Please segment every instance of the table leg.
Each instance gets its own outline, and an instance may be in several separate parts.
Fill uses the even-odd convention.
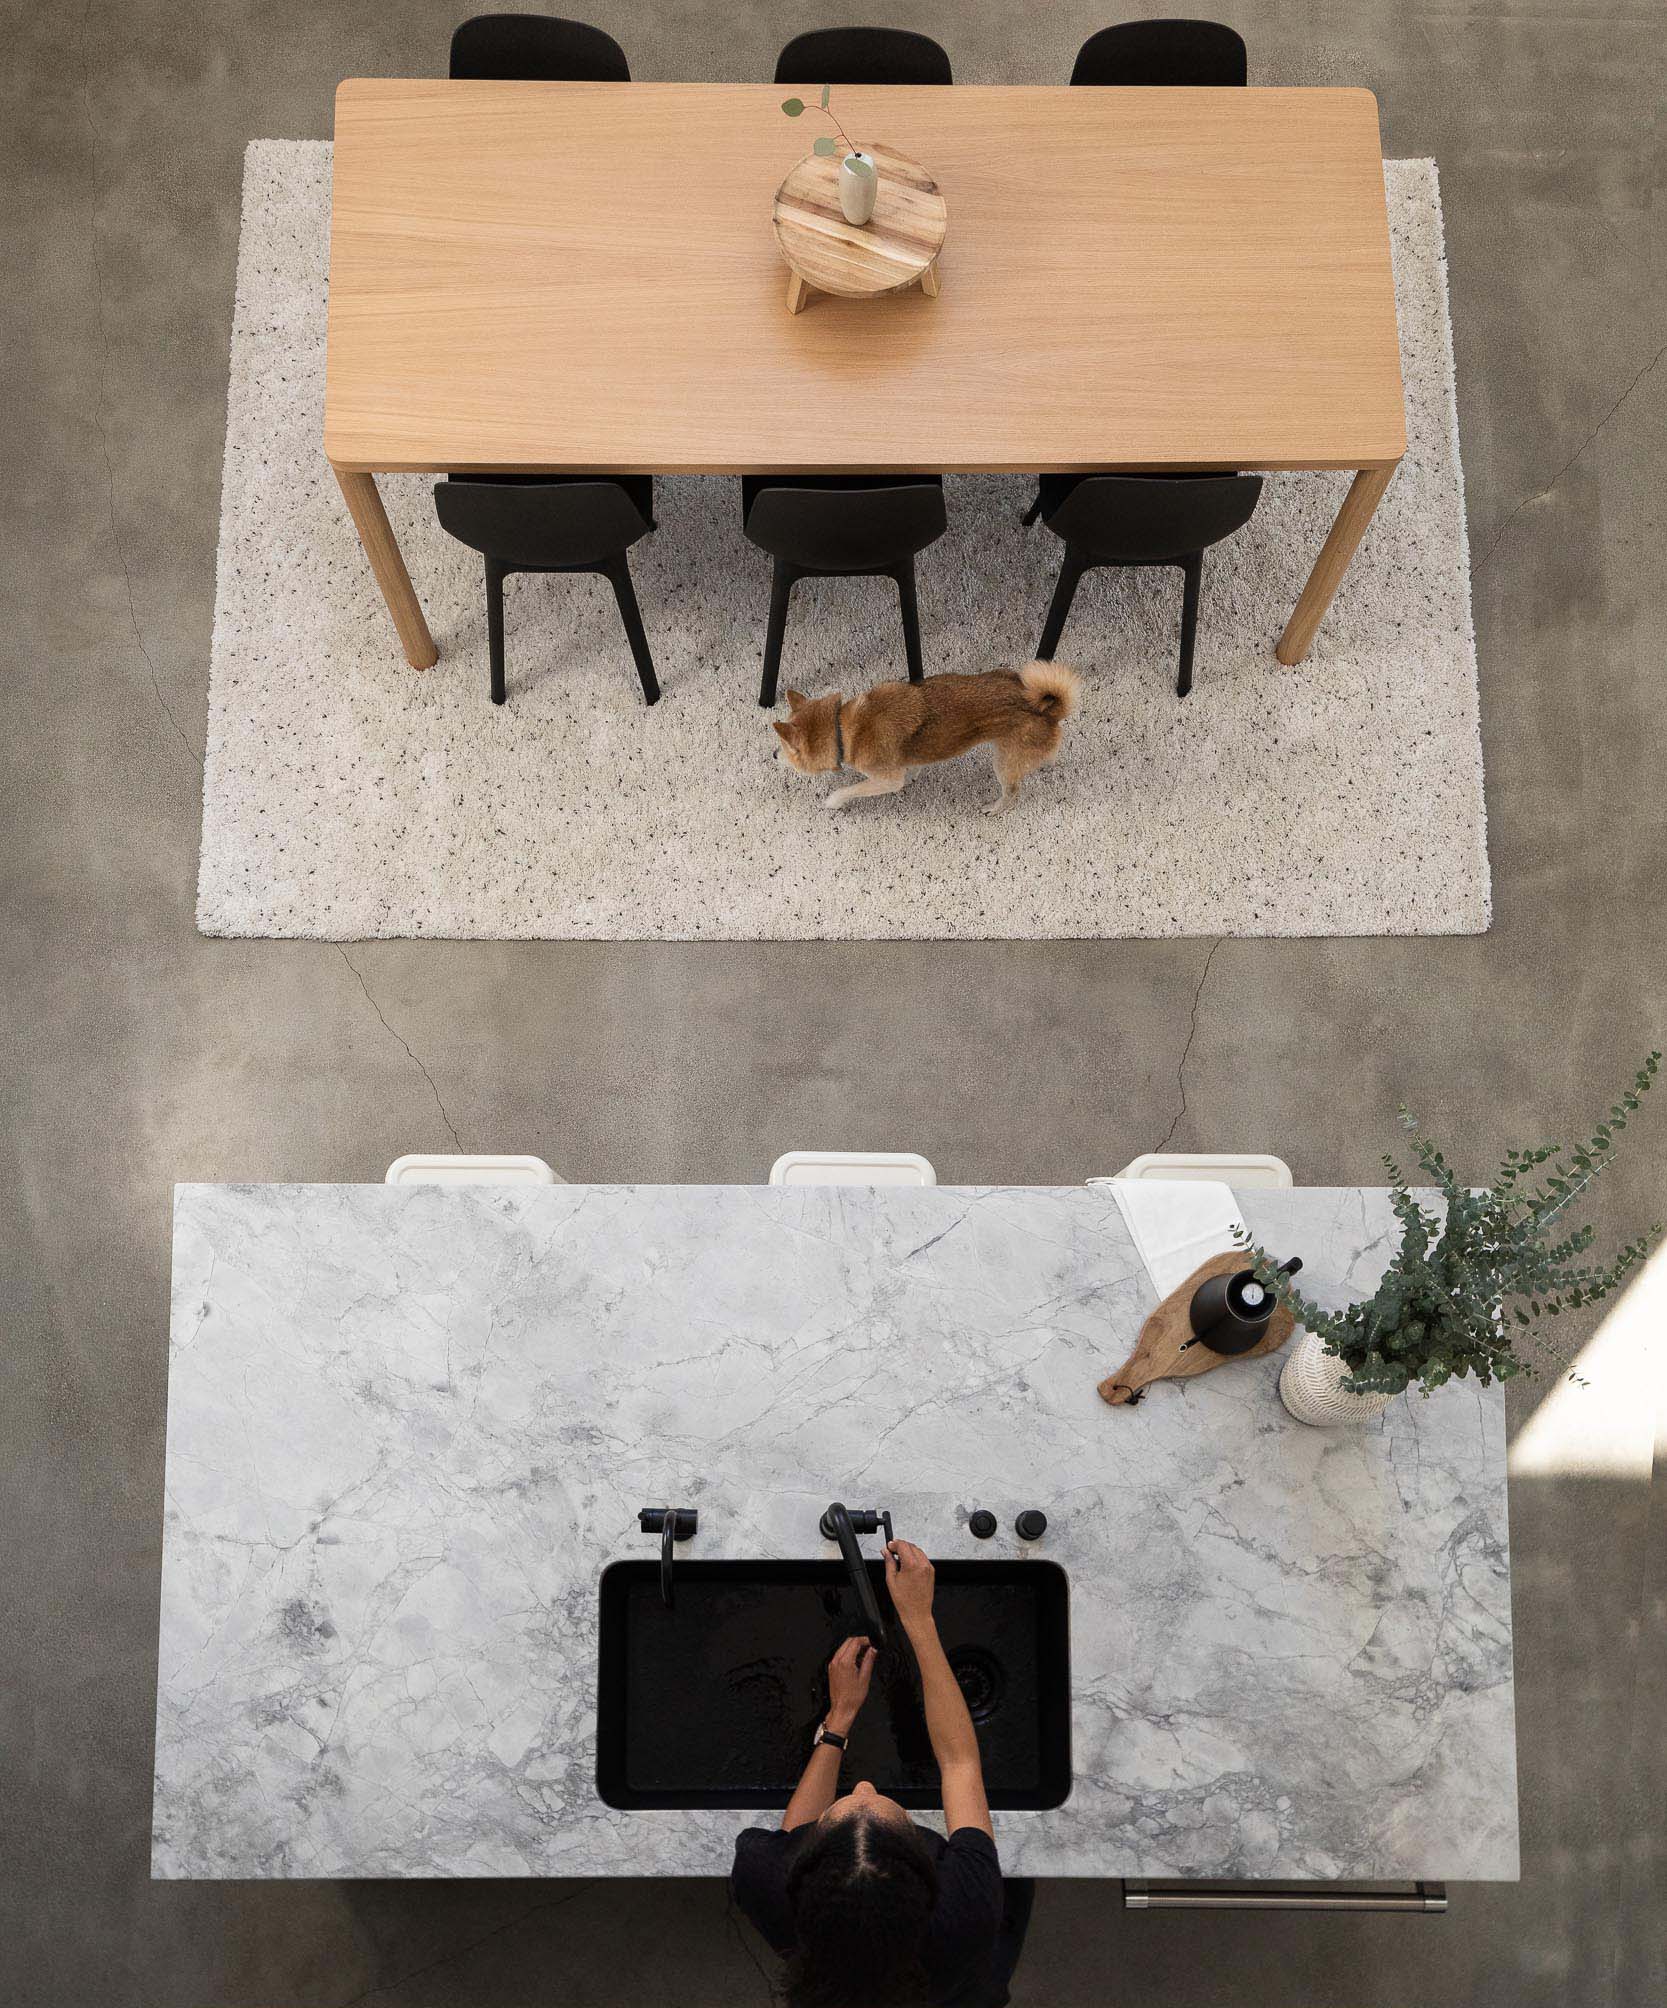
[[[795,315],[803,311],[812,296],[812,290],[800,275],[795,271],[790,272],[787,293],[787,304],[789,313]]]
[[[333,469],[374,575],[384,597],[409,664],[422,670],[436,663],[437,651],[371,473]]]
[[[1343,502],[1302,593],[1277,646],[1276,657],[1282,664],[1295,665],[1306,656],[1321,622],[1398,463],[1359,470]]]
[[[929,297],[935,298],[939,295],[940,285],[935,258],[922,274],[920,284],[922,292]]]

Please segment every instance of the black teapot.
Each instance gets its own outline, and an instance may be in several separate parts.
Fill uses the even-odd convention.
[[[1194,1292],[1189,1309],[1193,1340],[1226,1357],[1248,1352],[1265,1335],[1278,1301],[1274,1290],[1259,1281],[1252,1267],[1209,1278]],[[1295,1256],[1279,1267],[1279,1275],[1293,1275],[1303,1267],[1301,1259]]]

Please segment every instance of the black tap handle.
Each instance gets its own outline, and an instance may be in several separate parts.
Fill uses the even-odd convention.
[[[691,1538],[698,1530],[698,1509],[668,1507],[639,1509],[639,1528],[646,1533],[657,1533],[661,1535],[660,1582],[662,1602],[667,1609],[674,1609],[673,1572],[673,1543]]]

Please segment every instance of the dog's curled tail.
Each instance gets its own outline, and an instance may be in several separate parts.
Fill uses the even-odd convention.
[[[1019,671],[1020,680],[1031,702],[1031,708],[1047,719],[1057,722],[1069,717],[1076,708],[1081,680],[1075,669],[1048,661],[1034,661]]]

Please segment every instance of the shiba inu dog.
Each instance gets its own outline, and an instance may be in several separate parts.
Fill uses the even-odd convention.
[[[1020,670],[927,676],[921,683],[887,682],[846,703],[838,693],[810,700],[794,689],[784,693],[792,716],[773,725],[782,742],[780,757],[806,776],[852,768],[866,778],[828,794],[826,807],[836,810],[859,798],[894,793],[904,788],[912,768],[956,758],[982,744],[990,744],[1001,793],[988,812],[1001,813],[1011,806],[1025,777],[1056,757],[1063,722],[1075,709],[1081,680],[1073,668],[1036,660]]]

